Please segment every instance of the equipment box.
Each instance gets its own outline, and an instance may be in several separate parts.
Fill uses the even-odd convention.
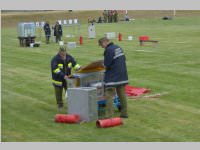
[[[76,48],[77,46],[76,47],[76,42],[67,42],[67,46],[69,50],[70,48],[70,50]]]
[[[80,84],[79,86],[84,87],[88,87],[92,84],[99,82],[103,82],[103,78],[104,72],[98,71],[100,72],[87,73],[75,74],[74,73],[73,78],[78,78],[80,81],[79,80]]]
[[[80,116],[82,122],[83,121],[87,121],[85,122],[97,120],[98,118],[98,113],[97,96],[97,92],[96,88],[90,87],[80,87],[78,88],[68,88],[68,114],[76,114]]]
[[[27,23],[23,22],[25,23],[19,23],[18,26],[18,37],[35,37],[35,29],[36,31],[35,23],[33,22],[25,22]]]
[[[103,35],[109,39],[115,39],[116,37],[116,33],[114,32],[108,32]]]
[[[91,63],[88,65],[84,67],[80,70],[71,76],[70,78],[66,79],[67,80],[67,84],[68,88],[81,87],[95,87],[97,90],[97,97],[100,98],[104,96],[104,87],[103,83],[104,75],[104,69],[103,62],[101,59],[100,61],[96,61]]]

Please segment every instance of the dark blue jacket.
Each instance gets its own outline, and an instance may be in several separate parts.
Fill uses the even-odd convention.
[[[51,29],[49,24],[47,23],[46,22],[44,26],[45,36],[51,36]]]
[[[54,28],[54,36],[58,35],[61,36],[62,36],[62,27],[59,23],[59,25],[55,25]],[[56,26],[58,26],[58,31],[56,31]]]
[[[61,59],[60,55],[58,54],[52,58],[51,63],[52,80],[53,85],[58,86],[63,86],[67,83],[66,82],[64,78],[65,75],[69,75],[71,74],[71,70],[72,68],[76,70],[80,68],[80,65],[76,63],[75,59],[70,55],[68,54],[66,55],[66,59],[65,61]]]
[[[104,65],[106,68],[104,80],[106,88],[107,87],[114,87],[127,84],[128,82],[128,77],[126,65],[126,59],[122,49],[118,46],[113,44],[114,43],[110,43],[105,49],[104,54]]]

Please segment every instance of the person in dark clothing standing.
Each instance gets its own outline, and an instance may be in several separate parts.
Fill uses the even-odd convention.
[[[54,36],[56,36],[56,42],[57,44],[60,40],[61,42],[62,32],[62,26],[58,23],[60,22],[56,22],[55,26],[54,27]]]
[[[81,68],[79,64],[77,64],[75,60],[72,56],[67,53],[66,52],[66,48],[62,47],[60,47],[59,52],[52,58],[51,63],[52,82],[53,85],[55,90],[56,99],[58,107],[58,108],[62,108],[63,107],[63,103],[62,96],[63,89],[64,87],[65,91],[67,90],[67,86],[66,79],[71,73],[72,68],[76,70],[76,71],[80,69]]]
[[[108,22],[111,23],[112,21],[112,10],[108,10]]]
[[[129,21],[130,20],[128,14],[125,14],[124,19],[125,17],[125,21]]]
[[[120,117],[124,118],[128,118],[127,109],[127,102],[125,92],[125,85],[128,84],[128,77],[126,65],[126,59],[122,49],[118,46],[111,42],[105,37],[104,37],[98,40],[100,46],[105,49],[104,53],[104,57],[105,75],[104,80],[105,84],[106,106],[106,118],[108,118],[112,117],[114,113],[113,108],[113,96],[114,96],[116,92],[120,100],[121,110],[121,112]]]
[[[114,10],[114,22],[118,22],[118,14],[117,10]]]
[[[51,29],[48,21],[47,21],[44,26],[44,30],[46,39],[46,44],[49,44],[49,40],[51,35]]]
[[[108,21],[108,10],[104,10],[103,13],[104,19],[104,23],[107,23]]]

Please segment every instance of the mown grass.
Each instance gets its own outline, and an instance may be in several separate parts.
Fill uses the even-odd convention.
[[[59,46],[53,42],[49,45],[44,44],[44,38],[42,38],[42,45],[38,48],[25,48],[19,47],[17,36],[16,28],[2,28],[2,141],[96,141],[100,142],[104,141],[108,142],[113,141],[200,141],[200,100],[199,102],[200,76],[199,61],[200,53],[199,49],[200,33],[199,29],[200,23],[200,17],[178,17],[170,21],[164,21],[159,18],[149,19],[139,19],[134,22],[126,23],[121,22],[117,24],[100,24],[96,25],[97,38],[92,40],[87,39],[87,24],[81,25],[81,33],[84,37],[84,45],[80,46],[73,50],[69,51],[77,60],[81,65],[85,65],[92,61],[102,59],[103,55],[103,50],[97,44],[97,40],[104,35],[105,32],[121,32],[123,36],[123,41],[112,40],[123,48],[127,58],[127,62],[130,85],[149,88],[152,90],[151,94],[168,92],[159,98],[149,99],[142,98],[138,100],[128,99],[128,108],[129,118],[124,120],[124,125],[112,128],[104,129],[98,129],[95,125],[95,121],[79,125],[58,124],[54,122],[54,117],[56,113],[60,113],[57,109],[54,94],[54,90],[50,81],[51,76],[50,69],[50,60],[56,53]],[[145,46],[139,46],[138,39],[139,35],[149,35],[151,39],[160,41],[156,46],[148,42]],[[130,35],[134,35],[134,41],[124,40]],[[78,42],[78,37],[73,39],[64,38],[65,42],[74,40]],[[65,104],[65,108],[61,113],[66,113],[67,109]]]

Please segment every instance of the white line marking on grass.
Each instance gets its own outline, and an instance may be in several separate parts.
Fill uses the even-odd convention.
[[[186,41],[184,42],[174,42],[178,44],[188,43]]]
[[[174,43],[181,44],[188,43],[188,41],[177,41],[179,42],[174,42]],[[162,43],[173,43],[172,41],[167,41],[163,40]]]
[[[144,50],[135,50],[133,51],[144,52],[152,52],[154,51]]]
[[[31,100],[34,104],[34,102],[38,104],[48,105],[46,106],[53,108],[54,106],[46,102],[42,101],[39,99],[33,97],[27,96],[29,95],[25,95],[12,91],[4,90],[4,92],[7,92],[9,94],[18,97],[16,96],[23,98],[21,99],[20,100],[24,99],[29,100]]]
[[[200,64],[200,62],[198,61],[189,61],[187,62],[178,62],[165,64],[160,64],[163,65],[189,65],[187,64],[191,65]]]
[[[195,114],[200,115],[200,110],[197,108],[190,106],[185,105],[187,104],[183,105],[185,104],[180,104],[176,102],[171,101],[159,100],[158,102],[161,106],[168,107],[179,110],[180,111],[188,112],[191,113]]]

